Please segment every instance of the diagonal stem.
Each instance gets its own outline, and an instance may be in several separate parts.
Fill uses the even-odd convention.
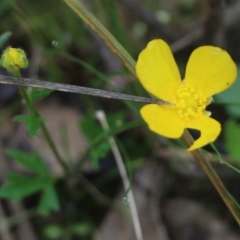
[[[240,225],[240,212],[231,195],[226,188],[214,169],[213,168],[209,161],[207,161],[200,149],[191,152],[194,157],[208,177],[221,197],[224,202],[228,208],[239,225]],[[188,130],[185,130],[182,137],[183,141],[185,142],[188,147],[190,147],[194,141],[191,135]]]
[[[48,144],[56,159],[65,171],[69,170],[68,169],[68,167],[61,157],[50,134],[44,122],[42,122],[40,126],[44,136]],[[37,112],[29,98],[25,88],[23,86],[19,86],[20,93],[25,102],[27,107],[29,111],[33,113],[37,116],[39,116],[38,112]]]

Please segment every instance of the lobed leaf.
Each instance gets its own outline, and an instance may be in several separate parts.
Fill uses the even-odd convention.
[[[14,117],[13,120],[14,121],[24,122],[25,125],[27,129],[29,134],[32,136],[36,136],[37,134],[37,132],[41,126],[41,125],[44,120],[44,119],[38,116],[33,113],[28,114],[30,115],[19,115]]]
[[[36,153],[32,154],[28,154],[18,150],[12,149],[7,149],[7,155],[11,157],[17,162],[29,169],[35,172],[41,174],[39,175],[44,175],[49,174],[48,168],[40,156]]]
[[[31,101],[35,101],[43,98],[49,95],[52,91],[53,90],[47,89],[39,89],[36,88],[32,89],[32,90],[29,95]]]
[[[49,176],[41,177],[34,178],[17,174],[12,172],[8,174],[8,182],[1,186],[0,191],[0,197],[3,198],[9,198],[15,201],[18,201],[29,195],[34,193],[40,190],[45,187],[48,183],[50,179],[50,177]]]
[[[38,208],[40,212],[44,214],[48,214],[49,212],[53,210],[54,211],[58,211],[60,208],[60,206],[58,198],[55,190],[53,184],[49,184],[43,189],[43,193],[40,201],[39,206]]]

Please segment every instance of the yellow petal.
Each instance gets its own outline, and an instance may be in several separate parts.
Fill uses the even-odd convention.
[[[220,92],[230,87],[234,82],[236,78],[237,74],[237,70],[235,64],[231,58],[228,53],[220,48],[211,46],[204,46],[196,49],[191,55],[188,62],[186,71],[185,82],[190,84],[198,90],[202,91],[206,97],[210,97],[215,94]]]
[[[146,48],[140,53],[136,66],[136,72],[139,79],[142,84],[147,91],[158,98],[167,101],[173,101],[173,94],[178,87],[181,83],[181,79],[180,74],[175,61],[173,57],[172,53],[168,45],[162,40],[154,40],[149,42]]]
[[[173,138],[180,138],[184,130],[184,124],[175,114],[172,110],[170,106],[153,104],[148,104],[143,107],[140,112],[143,118],[147,123],[150,129],[155,132],[166,137]]]
[[[187,128],[199,130],[201,133],[201,135],[188,150],[189,151],[196,150],[194,149],[200,148],[210,143],[214,142],[220,133],[221,131],[221,127],[220,123],[213,119],[205,115],[202,116],[191,121],[185,123],[185,127]]]

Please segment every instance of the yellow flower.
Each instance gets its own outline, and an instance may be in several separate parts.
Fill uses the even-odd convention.
[[[141,109],[141,114],[151,130],[161,135],[171,138],[180,138],[185,128],[200,130],[201,135],[188,150],[194,150],[214,141],[220,133],[221,129],[220,123],[210,117],[211,112],[206,111],[205,108],[211,103],[213,95],[227,89],[234,83],[237,73],[236,66],[227,52],[217,47],[209,46],[203,46],[196,49],[190,56],[186,69],[185,77],[182,82],[180,74],[170,49],[168,45],[162,40],[152,40],[140,54],[136,66],[136,72],[140,81],[146,90],[154,96],[158,98],[172,103],[172,105],[168,105],[148,104]]]
[[[0,60],[1,65],[9,71],[15,75],[19,75],[19,69],[28,67],[28,61],[25,53],[22,49],[18,48],[14,48],[8,47],[3,53]]]

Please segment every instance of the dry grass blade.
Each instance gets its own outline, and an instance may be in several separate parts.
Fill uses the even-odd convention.
[[[164,104],[168,105],[172,103],[170,103],[162,100],[151,98],[136,96],[109,91],[98,89],[84,87],[73,85],[57,83],[50,82],[37,80],[22,78],[17,78],[8,76],[4,76],[0,75],[0,83],[5,84],[13,85],[30,87],[37,88],[41,88],[59,91],[73,93],[88,95],[106,98],[125,100],[140,102],[149,103]]]

